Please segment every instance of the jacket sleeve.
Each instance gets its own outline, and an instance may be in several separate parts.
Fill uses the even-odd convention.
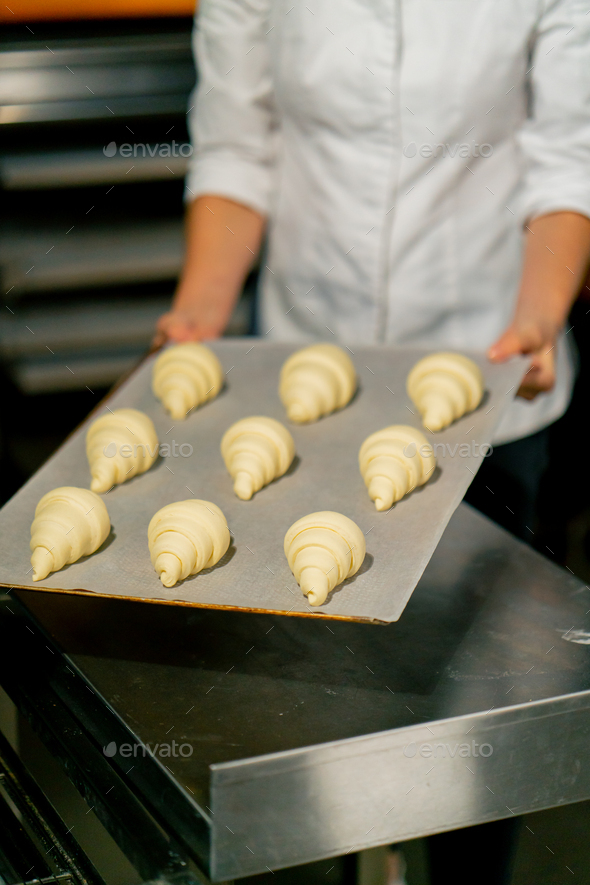
[[[530,78],[530,117],[519,134],[525,162],[524,212],[526,218],[561,210],[571,210],[590,216],[590,19],[586,2],[579,0],[545,0],[534,39],[528,74]]]
[[[272,202],[278,131],[273,92],[268,38],[271,0],[201,0],[195,23],[193,43],[198,79],[191,101],[192,108],[189,112],[189,128],[193,150],[186,182],[185,199],[191,200],[205,193],[223,196],[244,204],[264,214],[268,214]]]

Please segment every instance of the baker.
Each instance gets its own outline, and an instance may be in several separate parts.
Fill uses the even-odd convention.
[[[188,202],[186,263],[171,310],[158,321],[159,340],[198,340],[218,337],[227,325],[247,274],[264,243],[257,312],[259,333],[269,340],[408,345],[434,349],[483,349],[494,362],[520,353],[529,355],[530,369],[497,431],[493,457],[521,488],[522,505],[514,527],[520,533],[534,516],[534,497],[547,459],[547,429],[567,408],[574,374],[564,324],[587,271],[590,249],[590,17],[580,0],[225,0],[201,0],[194,36],[199,79],[189,116],[194,151],[185,189]],[[502,881],[487,861],[476,881]],[[452,870],[452,881],[465,881]]]

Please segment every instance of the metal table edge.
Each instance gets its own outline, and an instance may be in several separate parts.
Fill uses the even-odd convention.
[[[298,748],[225,762],[211,764],[212,784],[218,787],[250,778],[244,773],[255,768],[260,769],[260,773],[249,777],[265,777],[280,771],[288,771],[306,767],[311,754],[322,754],[332,757],[339,751],[340,759],[363,754],[354,751],[364,744],[379,742],[387,743],[401,736],[412,736],[432,725],[444,729],[445,725],[455,726],[461,723],[482,722],[486,719],[491,725],[489,729],[524,719],[538,719],[566,714],[577,709],[590,708],[590,689],[529,702],[525,702],[495,709],[493,713],[484,711],[431,720],[358,736],[320,743]],[[558,707],[555,711],[544,712],[547,707]]]

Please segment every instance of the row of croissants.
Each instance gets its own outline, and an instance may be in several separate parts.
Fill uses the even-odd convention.
[[[159,442],[152,420],[137,409],[110,410],[91,424],[85,442],[92,477],[91,490],[63,486],[48,493],[38,502],[31,530],[33,581],[43,580],[48,574],[97,551],[110,533],[110,521],[105,504],[96,492],[108,492],[112,487],[148,470],[158,458]],[[154,515],[148,526],[148,543],[152,564],[166,588],[219,562],[231,544],[225,515],[214,503],[196,499],[168,504]],[[365,539],[357,524],[342,514],[324,510],[299,519],[285,535],[284,550],[291,570],[311,605],[321,605],[332,589],[357,572],[365,557]],[[345,352],[333,344],[319,344],[304,348],[291,356],[282,367],[279,392],[290,420],[299,423],[313,421],[347,405],[358,387],[354,366]],[[359,452],[360,471],[377,510],[386,510],[430,477],[436,465],[431,446],[421,431],[406,425],[393,425],[368,436]],[[263,487],[287,473],[295,455],[294,439],[286,427],[272,417],[252,416],[234,423],[221,440],[221,453],[239,499],[248,500]],[[433,354],[417,363],[408,376],[408,391],[429,430],[440,429],[478,406],[484,391],[480,369],[464,355]],[[162,353],[153,366],[153,390],[176,420],[217,395],[223,384],[223,370],[215,354],[204,345],[192,343],[173,346]]]
[[[196,499],[170,503],[157,511],[148,525],[148,546],[152,564],[164,586],[170,588],[185,579],[217,564],[228,550],[231,539],[226,519],[220,508],[212,502]],[[321,605],[333,589],[358,571],[365,558],[365,538],[359,527],[345,515],[330,510],[310,514],[296,521],[288,530],[284,539],[284,551],[292,572],[311,605]],[[52,490],[42,497],[36,508],[31,530],[33,581],[43,580],[50,573],[93,553],[103,544],[110,532],[110,519],[104,501],[91,490],[74,487],[63,487]]]
[[[313,422],[347,405],[357,391],[357,378],[354,366],[344,348],[328,343],[319,343],[298,350],[285,361],[280,373],[279,394],[290,421],[297,423]],[[478,406],[484,391],[483,378],[479,367],[470,359],[460,354],[441,352],[424,357],[414,366],[407,378],[407,392],[421,415],[425,427],[432,431],[439,431]],[[170,347],[164,351],[153,364],[152,391],[175,420],[183,420],[191,410],[216,397],[223,385],[223,369],[216,355],[205,345],[191,342]]]

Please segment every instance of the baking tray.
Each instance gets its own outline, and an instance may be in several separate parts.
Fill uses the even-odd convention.
[[[174,422],[151,393],[152,354],[107,399],[0,511],[0,584],[52,592],[85,593],[163,603],[387,623],[399,619],[450,518],[473,479],[504,410],[510,404],[527,364],[522,358],[492,366],[480,352],[468,354],[483,368],[487,392],[479,409],[429,439],[438,444],[438,465],[432,479],[386,512],[376,512],[358,469],[358,450],[367,435],[390,424],[403,423],[421,427],[420,418],[405,391],[406,375],[425,350],[378,347],[349,349],[359,377],[359,390],[347,408],[311,425],[289,425],[277,392],[280,366],[298,346],[263,342],[258,339],[229,339],[211,343],[225,370],[226,385],[216,400],[191,413],[184,422]],[[85,453],[85,434],[89,423],[108,408],[135,407],[152,416],[161,443],[168,443],[171,454],[160,458],[152,469],[104,495],[113,529],[100,551],[48,576],[41,584],[31,582],[29,537],[36,502],[50,489],[64,485],[89,487],[90,476]],[[290,571],[282,549],[285,532],[297,518],[317,510],[337,510],[352,518],[366,535],[367,556],[359,573],[334,590],[322,606],[310,607]],[[165,504],[193,497],[214,501],[224,511],[232,534],[232,546],[218,565],[166,590],[151,566],[147,544],[147,526],[152,515]],[[248,503],[236,498],[219,450],[222,433],[237,419],[255,414],[269,415],[287,423],[295,439],[297,458],[287,475],[263,489]]]

